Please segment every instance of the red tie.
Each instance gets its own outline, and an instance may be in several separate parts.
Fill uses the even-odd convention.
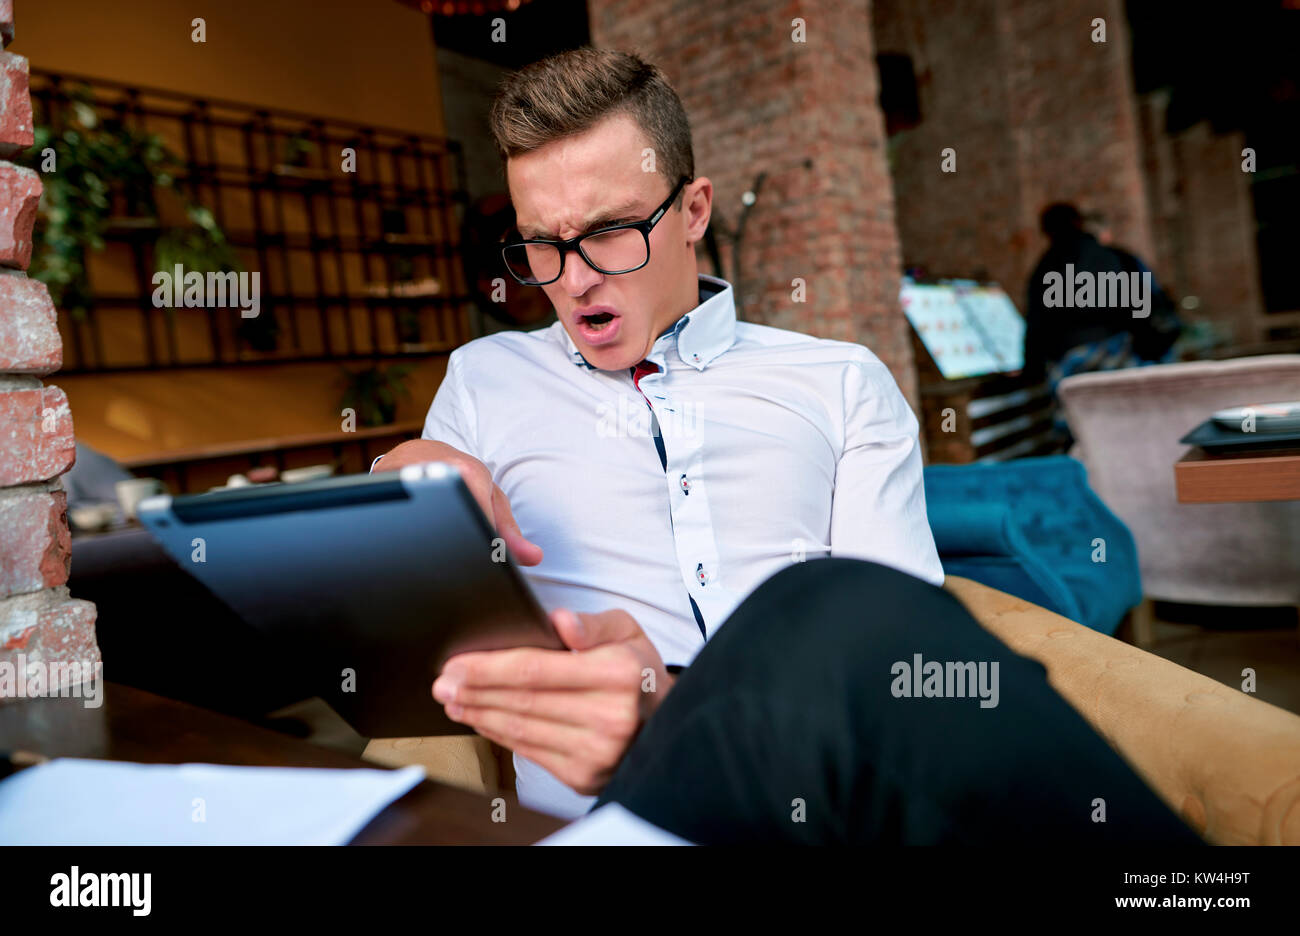
[[[649,406],[649,400],[639,386],[640,379],[649,374],[656,373],[660,370],[657,364],[644,360],[637,364],[633,370],[633,375],[634,384]]]

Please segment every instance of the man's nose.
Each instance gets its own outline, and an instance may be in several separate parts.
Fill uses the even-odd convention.
[[[570,251],[566,257],[560,281],[561,285],[572,298],[576,298],[584,294],[601,281],[604,275],[590,266],[578,251]]]

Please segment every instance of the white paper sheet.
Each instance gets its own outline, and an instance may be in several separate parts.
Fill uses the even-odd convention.
[[[383,809],[423,780],[424,768],[414,765],[396,770],[246,767],[203,764],[160,765],[64,758],[20,771],[0,784],[0,844],[93,845],[105,844],[252,845],[337,845],[346,843]]]
[[[584,816],[557,832],[535,844],[552,846],[627,845],[656,846],[692,844],[642,819],[617,803],[611,802]]]

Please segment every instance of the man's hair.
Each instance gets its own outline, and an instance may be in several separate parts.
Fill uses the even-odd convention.
[[[673,188],[682,175],[694,180],[694,161],[690,127],[682,102],[661,69],[632,53],[586,46],[550,56],[506,76],[500,84],[489,114],[490,129],[504,166],[507,159],[539,148],[554,141],[586,131],[604,119],[617,114],[627,114],[637,123],[653,150],[656,169]]]
[[[1047,207],[1041,214],[1040,223],[1043,232],[1052,242],[1075,234],[1083,229],[1083,220],[1078,210],[1072,203],[1056,203]]]

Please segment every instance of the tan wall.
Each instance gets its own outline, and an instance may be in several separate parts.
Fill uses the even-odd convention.
[[[122,461],[177,450],[263,439],[341,431],[341,365],[324,363],[112,375],[64,375],[57,380],[68,396],[78,440]],[[411,398],[399,401],[396,422],[422,421],[445,371],[446,358],[435,358],[416,364],[407,382]]]
[[[28,57],[33,67],[95,77],[439,135],[444,133],[436,59],[428,22],[422,14],[390,0],[224,0],[218,3],[180,4],[173,0],[131,0],[109,3],[98,0],[26,0],[11,50]],[[200,15],[206,20],[206,43],[192,42],[190,21]]]

